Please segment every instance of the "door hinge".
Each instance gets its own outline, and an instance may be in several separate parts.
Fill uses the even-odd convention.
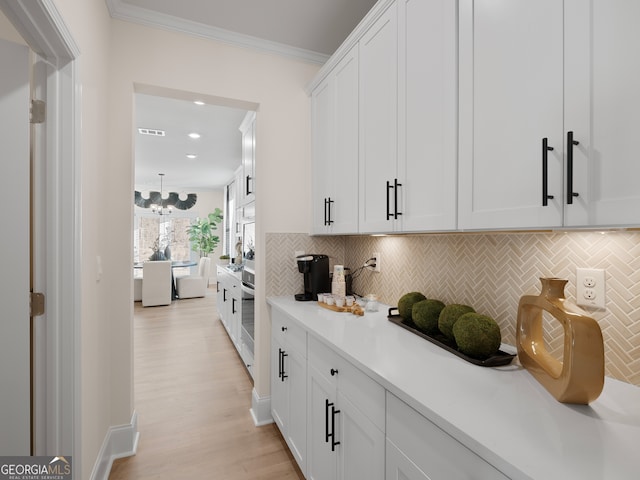
[[[31,100],[31,115],[30,124],[40,124],[45,122],[46,114],[46,102],[42,100]]]
[[[44,315],[45,311],[45,297],[43,293],[31,292],[30,295],[30,316],[33,317]]]

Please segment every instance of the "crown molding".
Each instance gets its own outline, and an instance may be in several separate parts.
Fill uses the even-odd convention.
[[[184,34],[221,42],[240,47],[247,48],[271,54],[283,56],[310,63],[322,65],[329,59],[328,55],[275,42],[219,28],[157,12],[125,3],[120,0],[105,0],[112,18],[152,27],[160,28]]]
[[[329,59],[324,63],[322,67],[316,75],[306,87],[305,90],[308,95],[311,95],[312,91],[318,86],[349,51],[356,45],[364,34],[384,13],[396,0],[379,0],[349,35]]]

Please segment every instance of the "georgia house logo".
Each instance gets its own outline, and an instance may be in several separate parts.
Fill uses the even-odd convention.
[[[58,456],[52,457],[34,456],[32,457],[0,457],[0,480],[66,480],[72,478],[72,470],[71,457]]]

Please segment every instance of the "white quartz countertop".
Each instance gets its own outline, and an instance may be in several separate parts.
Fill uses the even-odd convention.
[[[315,302],[296,302],[292,296],[268,297],[268,303],[299,322],[308,332],[334,349],[387,389],[512,479],[540,479],[619,480],[640,478],[640,388],[607,377],[601,397],[587,406],[558,403],[515,359],[511,366],[494,368],[480,367],[469,363],[392,323],[387,320],[387,306],[381,305],[378,313],[366,312],[364,316],[333,312],[321,307]]]

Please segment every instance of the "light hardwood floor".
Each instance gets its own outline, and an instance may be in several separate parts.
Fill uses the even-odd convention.
[[[175,301],[169,306],[142,308],[138,301],[134,310],[134,407],[137,411],[140,436],[137,455],[114,461],[109,480],[188,478],[236,480],[304,480],[275,424],[255,428],[249,411],[251,400],[252,382],[218,317],[215,305],[215,290],[210,289],[206,298]]]

